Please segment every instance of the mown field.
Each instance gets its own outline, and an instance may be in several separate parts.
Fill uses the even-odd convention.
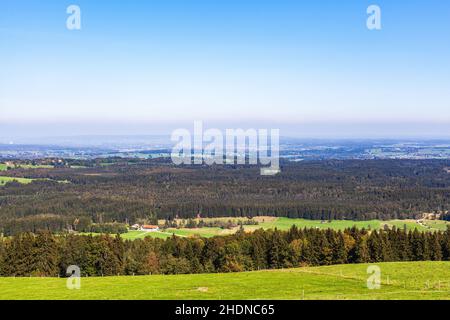
[[[379,299],[450,300],[450,262],[402,262],[398,263],[377,263],[381,270],[381,289],[367,289],[367,270],[368,264],[313,267],[280,270],[219,274],[177,275],[131,276],[90,278],[81,278],[81,288],[69,290],[66,285],[67,279],[57,278],[0,278],[0,299],[32,299],[36,300],[47,299],[137,299],[141,300],[152,299],[194,299],[198,300],[217,299],[242,299],[246,300],[269,299],[311,300],[316,299],[349,299],[366,300]]]

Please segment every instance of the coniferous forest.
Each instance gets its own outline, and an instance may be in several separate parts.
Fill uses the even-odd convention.
[[[450,188],[449,162],[442,160],[313,161],[300,163],[283,162],[280,175],[268,177],[260,176],[257,168],[242,166],[229,167],[211,166],[175,167],[165,160],[103,159],[108,165],[93,159],[82,163],[65,160],[53,168],[24,169],[17,166],[1,173],[9,176],[38,179],[30,183],[7,182],[0,190],[0,276],[66,276],[67,266],[79,265],[83,276],[204,273],[230,272],[350,263],[433,260],[450,260],[450,231],[430,232],[408,231],[404,229],[367,230],[349,229],[342,231],[292,228],[288,231],[260,229],[252,233],[245,233],[242,228],[236,234],[209,238],[196,237],[186,238],[174,236],[165,240],[149,237],[132,241],[111,234],[126,232],[125,226],[140,221],[154,222],[158,219],[169,221],[175,218],[210,217],[249,217],[264,215],[325,220],[338,219],[366,220],[370,219],[415,218],[427,213],[439,213],[442,219],[448,219]],[[77,235],[76,232],[106,232],[110,235],[95,236]]]
[[[1,175],[38,179],[29,184],[10,182],[0,188],[0,232],[7,236],[25,232],[35,232],[46,230],[54,232],[75,231],[89,231],[93,224],[115,223],[122,224],[132,224],[140,220],[146,220],[151,223],[158,219],[191,218],[198,216],[207,217],[234,217],[273,216],[322,220],[419,219],[425,213],[446,213],[450,204],[450,160],[333,160],[296,162],[281,162],[281,173],[275,176],[261,176],[256,166],[174,166],[169,159],[142,160],[111,158],[107,159],[85,160],[47,159],[33,161],[38,164],[57,163],[54,168],[27,169],[16,167],[0,172]],[[447,220],[449,215],[442,214]]]
[[[395,261],[450,260],[450,229],[444,232],[428,233],[421,233],[416,230],[408,232],[398,229],[369,232],[365,230],[351,229],[341,231],[310,229],[299,229],[294,226],[288,231],[268,230],[258,230],[252,233],[239,232],[229,236],[209,238],[189,238],[173,237],[165,240],[150,238],[124,242],[120,237],[104,236],[55,235],[48,232],[41,232],[36,234],[26,233],[8,238],[2,238],[0,242],[0,276],[66,276],[66,270],[71,265],[79,265],[82,276],[210,273],[219,272],[237,272],[242,271],[351,263],[380,262]]]

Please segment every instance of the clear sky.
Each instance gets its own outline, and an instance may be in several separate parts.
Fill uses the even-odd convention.
[[[380,134],[380,127],[386,135],[421,135],[450,136],[450,1],[446,0],[291,0],[149,0],[145,1],[85,0],[62,1],[48,0],[1,0],[0,5],[0,135],[31,134],[128,134],[155,133],[166,126],[178,126],[196,120],[229,127],[245,125],[284,128],[290,134],[333,136],[341,134],[367,136]],[[366,28],[367,7],[372,4],[380,5],[382,15],[382,30],[372,32]],[[66,29],[66,7],[76,3],[81,9],[81,30]]]

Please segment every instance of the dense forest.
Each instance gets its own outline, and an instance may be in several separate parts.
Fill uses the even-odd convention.
[[[0,233],[11,235],[23,232],[79,230],[86,230],[91,224],[148,222],[163,219],[202,217],[237,216],[248,217],[265,215],[324,220],[347,219],[355,220],[419,218],[425,212],[446,212],[450,207],[450,160],[333,160],[294,162],[281,161],[281,174],[274,176],[260,176],[258,167],[246,166],[174,166],[168,159],[141,160],[112,158],[97,160],[50,160],[56,167],[30,169],[15,166],[6,171],[1,171],[0,175],[41,179],[29,184],[9,183],[0,187]],[[35,160],[36,164],[49,163],[49,159]]]
[[[36,234],[26,233],[7,238],[0,238],[0,276],[65,276],[68,266],[77,265],[81,270],[81,276],[172,274],[231,272],[334,264],[394,261],[450,260],[450,228],[445,232],[428,233],[408,232],[398,229],[368,232],[364,230],[350,229],[343,231],[308,229],[299,229],[294,226],[289,231],[267,230],[260,229],[252,233],[239,232],[233,235],[210,238],[188,238],[174,237],[164,240],[149,237],[142,240],[124,241],[118,236],[99,236],[55,235],[49,232],[43,232]]]

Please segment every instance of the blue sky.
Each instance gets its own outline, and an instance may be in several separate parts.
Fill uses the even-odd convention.
[[[387,135],[421,135],[450,136],[450,2],[446,0],[371,0],[274,1],[234,0],[66,1],[1,0],[0,10],[0,135],[25,133],[66,134],[152,133],[167,127],[187,124],[197,119],[216,126],[258,126],[286,128],[290,135],[319,132],[334,137],[345,131],[347,135],[376,136],[381,125]],[[366,28],[366,8],[373,3],[379,5],[382,13],[382,31],[371,31]],[[72,4],[80,5],[82,29],[77,31],[66,30],[67,7]],[[420,133],[414,130],[414,126],[420,126]]]

